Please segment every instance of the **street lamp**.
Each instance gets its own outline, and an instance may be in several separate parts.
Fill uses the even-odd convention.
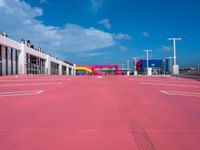
[[[137,76],[137,65],[136,67],[137,63],[136,65],[137,61],[137,57],[134,57],[134,75]]]
[[[176,58],[177,60],[176,53],[176,41],[179,41],[183,39],[181,38],[168,38],[168,40],[173,41],[173,45],[174,55],[173,59],[174,57],[173,70],[173,74],[179,74],[179,66],[177,64]]]
[[[124,76],[124,64],[122,64],[122,72]]]
[[[127,69],[130,70],[130,67],[129,62],[132,60],[126,60],[127,62]]]
[[[149,66],[149,52],[152,52],[152,50],[144,50],[145,53],[146,51],[147,64],[147,75],[150,75]]]
[[[132,60],[127,60],[127,74],[129,77],[130,73],[130,67],[129,62]]]

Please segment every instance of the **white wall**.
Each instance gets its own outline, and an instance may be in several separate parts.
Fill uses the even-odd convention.
[[[46,60],[46,57],[47,55],[39,51],[33,49],[23,44],[24,46],[25,52],[32,55]]]
[[[43,59],[46,60],[45,63],[45,73],[47,74],[51,74],[51,62],[57,63],[59,66],[59,74],[62,75],[62,66],[64,66],[67,68],[66,73],[67,71],[67,75],[69,75],[69,68],[73,69],[71,75],[75,74],[75,66],[68,64],[63,61],[57,59],[53,57],[39,51],[33,49],[29,47],[22,43],[17,42],[7,37],[0,35],[0,44],[4,46],[18,50],[20,52],[18,60],[19,60],[18,65],[18,70],[19,74],[26,74],[26,56],[27,52],[29,54]],[[2,66],[3,71],[3,75],[5,75],[5,65]],[[5,64],[4,59],[2,61],[3,64]],[[4,56],[4,52],[2,53]],[[10,62],[8,62],[9,64],[10,66]],[[15,61],[14,64],[16,63]],[[3,51],[5,50],[1,50]]]
[[[15,49],[20,50],[21,48],[21,44],[9,38],[5,37],[1,35],[0,36],[0,44],[6,46],[11,47]]]
[[[4,47],[2,47],[2,75],[6,75],[6,48]]]
[[[25,49],[25,45],[23,44],[21,44],[21,49],[18,60],[19,60],[18,65],[18,73],[21,74],[26,74],[26,60]]]

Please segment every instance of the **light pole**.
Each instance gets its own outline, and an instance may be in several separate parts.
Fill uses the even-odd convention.
[[[145,53],[146,51],[147,64],[147,75],[150,75],[150,73],[148,69],[149,69],[149,52],[152,52],[152,50],[144,50]]]
[[[132,60],[127,60],[127,76],[131,75],[130,74],[130,67],[129,62]]]
[[[127,69],[130,70],[130,67],[129,62],[132,60],[126,60],[127,62]]]
[[[163,74],[166,75],[166,60],[164,58],[163,62],[163,66],[164,64],[163,69],[164,67]]]
[[[122,72],[124,76],[124,64],[122,64]]]
[[[137,59],[138,58],[134,57],[134,75],[137,76],[137,65],[136,67],[137,64],[136,63]]]
[[[179,65],[178,67],[177,63],[176,59],[177,61],[176,52],[176,41],[179,41],[183,39],[181,38],[168,38],[168,40],[173,41],[173,45],[174,55],[173,59],[174,57],[173,70],[173,74],[179,74]]]

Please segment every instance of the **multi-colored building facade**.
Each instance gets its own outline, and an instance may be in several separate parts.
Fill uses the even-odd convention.
[[[76,66],[76,74],[79,75],[120,75],[119,70],[119,69],[118,65],[95,65],[91,66]]]
[[[169,56],[169,58],[161,59],[152,59],[148,60],[148,67],[152,68],[153,72],[154,75],[163,74],[171,74],[172,72],[172,60]],[[136,65],[136,71],[140,74],[144,74],[146,72],[147,68],[147,60],[145,59],[138,59],[138,61],[137,59],[135,63],[134,61],[134,65]]]

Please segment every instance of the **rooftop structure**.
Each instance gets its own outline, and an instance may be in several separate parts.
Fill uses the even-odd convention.
[[[51,75],[49,74],[62,75],[75,75],[75,65],[67,61],[62,60],[45,53],[42,48],[37,48],[32,44],[30,40],[26,40],[22,39],[21,43],[14,40],[10,39],[6,33],[2,33],[0,36],[0,75],[8,75],[23,74],[21,75],[28,74],[46,74]]]

